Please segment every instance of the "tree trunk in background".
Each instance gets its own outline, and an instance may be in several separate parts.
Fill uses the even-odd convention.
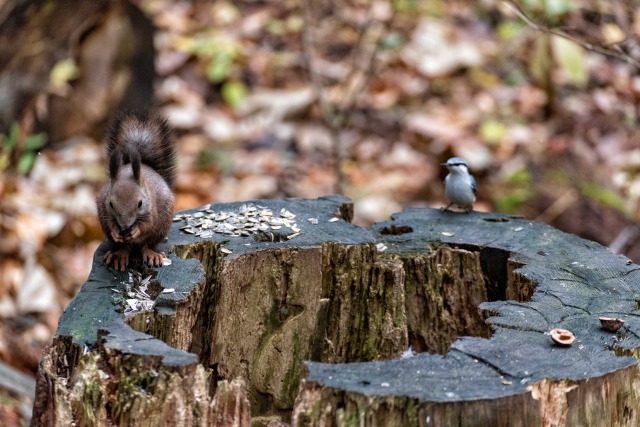
[[[55,142],[77,135],[90,135],[101,138],[102,128],[113,111],[120,108],[143,110],[150,108],[153,98],[154,54],[152,25],[142,12],[126,0],[109,1],[101,0],[76,2],[55,0],[39,1],[7,1],[0,6],[0,84],[0,133],[5,133],[13,123],[20,122],[26,127],[25,132],[29,133],[40,127],[48,131],[50,141]]]
[[[313,200],[289,199],[215,205],[182,213],[192,215],[189,226],[178,216],[164,246],[173,263],[160,269],[134,268],[135,274],[115,272],[102,265],[104,245],[97,250],[90,278],[63,314],[53,343],[41,364],[32,425],[277,425],[284,422],[302,426],[513,425],[638,425],[638,363],[634,355],[640,344],[640,322],[636,321],[640,268],[600,246],[538,223],[490,213],[455,213],[429,209],[408,210],[368,229],[349,224],[354,206],[346,198],[330,197]],[[557,347],[546,333],[555,326],[571,330],[578,337],[572,347]],[[602,315],[625,318],[627,322],[617,334],[601,330],[597,317]],[[134,294],[144,283],[151,309],[127,312]],[[261,232],[246,231],[262,215],[280,220]],[[203,238],[191,233],[207,233],[216,222],[230,224],[226,233]],[[399,358],[410,347],[419,355]],[[235,222],[225,222],[230,215],[237,215]],[[227,235],[244,231],[248,236]]]

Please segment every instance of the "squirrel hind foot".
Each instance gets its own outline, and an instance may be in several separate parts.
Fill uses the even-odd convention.
[[[113,264],[114,269],[122,271],[125,271],[129,263],[129,258],[130,248],[122,248],[114,251],[108,250],[102,260],[108,265]]]
[[[143,261],[144,262],[153,267],[159,267],[163,266],[163,261],[166,257],[166,254],[163,252],[157,252],[146,246],[143,246],[141,249]]]

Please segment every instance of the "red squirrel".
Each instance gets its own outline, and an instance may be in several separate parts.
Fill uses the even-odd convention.
[[[154,251],[155,246],[166,238],[172,221],[174,202],[174,192],[176,161],[176,150],[170,127],[166,119],[156,116],[147,116],[129,113],[121,113],[113,118],[106,140],[106,155],[108,163],[109,182],[105,184],[97,197],[97,207],[99,220],[104,233],[110,244],[103,260],[107,265],[113,264],[113,268],[124,271],[129,263],[129,255],[134,247],[140,247],[143,260],[151,266],[162,266],[166,253]]]

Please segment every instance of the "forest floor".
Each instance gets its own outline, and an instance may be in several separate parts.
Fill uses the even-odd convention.
[[[156,55],[156,104],[177,130],[179,158],[176,211],[208,203],[280,197],[314,197],[341,192],[355,201],[355,223],[367,226],[407,207],[442,207],[445,203],[442,181],[446,173],[440,164],[453,156],[465,157],[479,185],[478,210],[519,214],[602,243],[638,262],[640,257],[638,218],[640,191],[640,137],[637,132],[639,99],[640,10],[625,10],[621,2],[585,1],[527,2],[529,10],[501,1],[466,2],[358,1],[194,2],[167,0],[136,1],[154,23]],[[105,179],[102,141],[85,134],[32,150],[28,166],[4,165],[0,181],[0,362],[33,378],[44,346],[50,343],[60,314],[88,276],[95,249],[103,238],[96,216],[94,195]],[[0,405],[0,419],[24,421],[24,400]],[[552,35],[560,30],[569,38]]]

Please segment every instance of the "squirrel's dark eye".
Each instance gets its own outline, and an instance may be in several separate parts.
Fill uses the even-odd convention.
[[[139,200],[138,204],[138,208],[141,208],[142,206],[142,200]]]
[[[109,204],[112,209],[114,208],[113,205],[112,201],[109,201]]]

